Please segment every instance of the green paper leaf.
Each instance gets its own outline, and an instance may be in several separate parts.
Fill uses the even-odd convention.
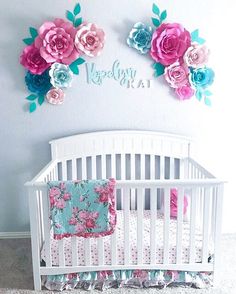
[[[82,58],[80,57],[73,62],[74,63],[77,65],[80,65],[84,63],[86,61]]]
[[[79,69],[77,65],[78,64],[72,63],[69,67],[72,72],[76,75],[79,75]]]
[[[160,25],[160,21],[158,19],[154,18],[152,18],[152,22],[154,26],[158,27]]]
[[[207,97],[205,97],[204,101],[207,106],[211,106],[212,104],[211,105],[211,100]]]
[[[208,90],[205,90],[204,93],[205,96],[211,96],[212,94],[212,92]]]
[[[202,94],[201,90],[197,90],[196,93],[196,97],[200,102],[201,100],[203,95]]]
[[[38,34],[37,29],[36,29],[32,27],[30,27],[29,30],[33,40],[34,39],[38,36]]]
[[[27,97],[25,98],[30,101],[31,101],[35,100],[38,96],[34,94],[32,94]]]
[[[23,39],[23,42],[27,45],[31,45],[34,41],[34,39],[30,38],[27,38]]]
[[[79,14],[81,10],[81,7],[79,3],[77,3],[74,8],[74,14],[75,16]]]
[[[74,22],[74,27],[77,27],[82,24],[83,18],[82,20],[82,16],[81,18],[77,18]]]
[[[42,105],[45,99],[44,96],[39,96],[38,99],[38,104],[41,105]]]
[[[31,113],[35,111],[37,106],[36,107],[36,103],[35,102],[31,102],[33,103],[30,103],[29,108],[29,112]]]
[[[161,13],[160,18],[161,22],[162,21],[166,19],[167,15],[167,11],[165,10]]]
[[[163,75],[165,67],[160,63],[156,63],[152,65],[154,66],[153,67],[155,71],[154,75],[155,77],[159,77],[159,76]]]
[[[66,17],[69,21],[74,22],[74,17],[73,13],[67,10],[66,15]]]
[[[153,2],[152,11],[153,13],[159,16],[160,12],[160,10],[158,6],[154,3]]]

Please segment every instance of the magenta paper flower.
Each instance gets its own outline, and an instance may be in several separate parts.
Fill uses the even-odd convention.
[[[57,62],[67,64],[71,64],[75,60],[81,55],[76,49],[74,45],[74,41],[76,30],[70,22],[58,18],[53,21],[55,22],[46,22],[40,27],[38,31],[39,35],[35,40],[35,45],[40,51],[41,56],[45,59],[47,63],[52,63]]]
[[[189,80],[189,68],[184,64],[180,64],[177,62],[165,68],[164,75],[164,76],[166,80],[172,88],[179,88],[187,84]]]
[[[105,38],[105,34],[103,30],[99,28],[94,24],[90,23],[84,23],[79,26],[79,27],[75,37],[75,45],[78,51],[78,52],[82,52],[88,56],[91,57],[99,56],[104,46]]]
[[[188,85],[185,85],[181,87],[176,89],[175,92],[177,95],[180,101],[181,100],[186,100],[191,98],[195,93],[195,92],[193,88],[191,88],[190,84],[186,84]]]
[[[153,59],[157,62],[163,64],[161,65],[167,66],[179,60],[184,54],[191,44],[191,38],[190,34],[181,24],[175,23],[169,24],[163,23],[157,28],[152,37],[151,50],[150,54]]]
[[[192,44],[187,50],[184,55],[184,60],[187,65],[191,67],[196,68],[202,67],[208,62],[209,54],[210,53],[208,48],[204,45],[200,45],[196,43],[197,44]]]
[[[28,70],[33,74],[37,75],[41,75],[46,69],[50,67],[50,63],[47,63],[44,58],[40,55],[40,52],[38,48],[37,49],[34,45],[30,45],[25,47],[20,58],[20,63]]]
[[[63,103],[65,94],[64,94],[63,90],[62,90],[58,88],[54,88],[50,90],[49,90],[46,95],[46,97],[47,101],[51,104],[58,105],[56,104],[61,104]]]

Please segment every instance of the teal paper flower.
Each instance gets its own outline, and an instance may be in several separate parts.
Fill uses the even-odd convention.
[[[136,23],[129,34],[128,38],[127,39],[127,44],[131,47],[137,49],[141,54],[145,54],[150,51],[151,45],[152,35],[153,31],[152,27],[144,24],[140,22],[139,22],[137,23]]]
[[[39,75],[32,74],[32,73],[28,71],[25,77],[25,82],[30,92],[40,95],[44,95],[50,90],[52,86],[50,82],[50,79],[48,70],[46,70],[43,74]]]
[[[51,78],[51,84],[56,88],[67,88],[71,86],[73,78],[73,74],[69,67],[67,65],[59,63],[54,63],[51,67],[49,74]]]
[[[206,68],[201,68],[195,69],[191,71],[190,81],[192,85],[193,85],[197,88],[206,88],[212,84],[214,80],[214,75],[215,77],[214,71],[210,68],[204,67]]]

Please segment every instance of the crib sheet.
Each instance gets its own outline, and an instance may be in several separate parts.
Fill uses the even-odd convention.
[[[137,211],[130,211],[130,264],[137,264]],[[117,239],[117,264],[124,264],[124,232],[123,227],[124,223],[123,214],[121,211],[117,211],[117,223],[116,227]],[[150,211],[145,210],[143,220],[143,254],[144,264],[150,263]],[[157,211],[156,232],[156,238],[157,242],[156,247],[156,263],[163,263],[163,215]],[[177,223],[176,219],[170,219],[169,242],[170,242],[169,251],[169,263],[176,263],[176,239]],[[189,251],[190,247],[189,243],[190,239],[190,224],[186,221],[183,225],[182,252],[182,259],[183,263],[189,261]],[[195,258],[195,262],[201,262],[202,250],[202,232],[196,228],[195,239],[195,247],[196,251]],[[64,238],[65,263],[68,267],[72,265],[71,238]],[[104,241],[104,264],[111,265],[111,259],[110,236],[102,237]],[[59,265],[59,259],[58,240],[51,238],[52,264],[55,265]],[[84,246],[84,238],[80,237],[77,237],[78,241],[78,265],[85,265]],[[91,262],[93,266],[98,264],[97,238],[91,238]],[[41,252],[41,258],[45,260],[45,249],[43,245]]]

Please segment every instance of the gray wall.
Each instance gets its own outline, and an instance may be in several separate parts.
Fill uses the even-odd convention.
[[[210,147],[215,137],[208,137],[217,124],[222,103],[221,96],[215,93],[214,98],[217,103],[210,109],[195,99],[182,103],[175,99],[170,90],[161,79],[153,81],[152,89],[123,89],[115,80],[105,80],[102,86],[88,85],[86,79],[85,66],[81,66],[81,75],[75,78],[72,88],[67,91],[65,102],[62,106],[52,106],[46,103],[33,114],[27,113],[25,107],[27,92],[24,83],[24,70],[19,64],[19,56],[24,46],[22,39],[28,36],[28,30],[29,26],[39,27],[44,21],[59,17],[64,17],[65,10],[73,8],[76,1],[58,0],[12,0],[10,1],[1,1],[0,18],[0,79],[1,91],[0,108],[1,112],[0,121],[0,133],[1,137],[0,154],[0,232],[29,231],[29,221],[27,200],[24,182],[31,179],[50,159],[50,152],[48,141],[52,139],[77,133],[100,130],[129,129],[156,130],[193,136],[202,148],[204,157],[211,163],[216,161]],[[90,63],[94,61],[98,69],[110,69],[114,60],[119,59],[122,67],[126,68],[131,66],[137,70],[137,77],[147,79],[152,78],[151,58],[140,55],[126,45],[126,37],[133,24],[138,21],[150,22],[152,4],[153,0],[117,0],[81,0],[82,15],[85,19],[96,23],[105,30],[107,39],[103,54],[98,58],[92,59],[86,58]],[[213,34],[218,17],[214,15],[215,1],[211,0],[191,1],[187,0],[169,1],[159,0],[158,5],[168,10],[168,21],[180,22],[191,31],[199,27],[203,36],[214,44]]]

